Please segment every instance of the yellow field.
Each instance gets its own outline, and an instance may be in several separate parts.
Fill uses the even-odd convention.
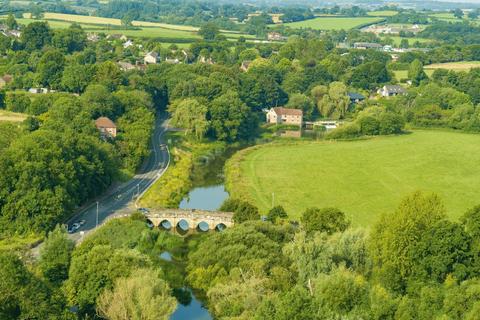
[[[0,121],[15,122],[21,122],[23,121],[28,117],[24,114],[11,112],[3,110],[0,110]]]
[[[81,23],[90,24],[95,24],[108,25],[119,26],[122,24],[120,19],[91,16],[69,14],[65,14],[46,12],[44,15],[44,19],[49,20],[58,20]],[[134,21],[131,23],[135,26],[158,27],[169,29],[179,30],[186,31],[192,31],[196,32],[200,29],[192,26],[176,25],[170,24],[149,22],[141,21]],[[24,18],[29,18],[32,16],[28,13],[24,13]]]
[[[399,13],[396,11],[390,10],[387,10],[383,11],[372,11],[367,13],[367,15],[375,17],[387,17],[396,15]]]
[[[437,69],[446,69],[456,71],[468,71],[473,68],[480,68],[480,61],[462,61],[460,62],[442,63],[427,65],[423,68],[432,70]]]

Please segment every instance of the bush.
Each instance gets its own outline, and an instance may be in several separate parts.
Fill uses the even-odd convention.
[[[326,135],[327,139],[349,139],[353,138],[358,137],[361,135],[361,131],[359,126],[355,123],[350,123],[352,124],[347,124],[343,126],[333,130]]]
[[[380,124],[378,120],[372,116],[365,116],[358,119],[357,122],[360,127],[360,132],[364,135],[378,135],[379,133]]]

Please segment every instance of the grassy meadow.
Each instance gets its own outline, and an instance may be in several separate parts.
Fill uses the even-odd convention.
[[[444,69],[456,71],[464,71],[468,72],[473,68],[480,68],[480,61],[459,61],[461,62],[438,63],[424,66],[425,73],[430,77],[432,76],[433,72],[437,69]],[[396,70],[392,72],[395,74],[395,78],[399,81],[403,79],[408,79],[408,70]]]
[[[404,196],[418,190],[437,193],[444,202],[449,216],[455,220],[468,209],[480,203],[480,135],[434,130],[430,131],[418,131],[400,136],[380,137],[357,141],[327,142],[301,142],[289,144],[274,144],[259,146],[239,152],[227,164],[227,186],[232,196],[244,198],[258,206],[262,213],[268,212],[272,204],[272,193],[274,193],[275,205],[283,205],[292,219],[298,219],[305,209],[312,206],[323,207],[334,206],[344,210],[354,225],[368,226],[375,222],[382,213],[393,211]]]
[[[409,46],[413,46],[415,42],[424,43],[433,42],[431,41],[433,40],[424,38],[408,37],[404,37],[388,35],[381,36],[382,39],[384,39],[388,38],[392,39],[394,44],[397,46],[399,46],[402,40],[403,39],[407,39],[409,43]]]
[[[374,23],[382,20],[381,18],[375,17],[318,17],[313,19],[302,21],[283,24],[287,26],[294,28],[310,28],[320,30],[339,30],[344,29],[346,30],[355,28],[361,26],[365,24]]]

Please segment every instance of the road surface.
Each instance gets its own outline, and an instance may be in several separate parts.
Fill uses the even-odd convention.
[[[80,240],[84,235],[111,216],[120,215],[131,210],[138,195],[142,195],[164,172],[169,162],[169,153],[163,140],[163,135],[167,130],[168,120],[159,116],[157,118],[154,132],[152,136],[152,151],[139,173],[134,176],[131,180],[110,191],[98,200],[98,221],[97,218],[97,204],[95,201],[77,214],[67,222],[69,226],[74,223],[83,220],[86,222],[79,229],[69,236],[76,241]]]

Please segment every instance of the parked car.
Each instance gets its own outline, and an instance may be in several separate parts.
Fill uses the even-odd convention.
[[[67,230],[68,233],[70,234],[74,233],[81,227],[80,223],[73,223]]]
[[[150,211],[149,209],[145,208],[138,208],[137,210],[142,213],[144,214],[148,214]]]

